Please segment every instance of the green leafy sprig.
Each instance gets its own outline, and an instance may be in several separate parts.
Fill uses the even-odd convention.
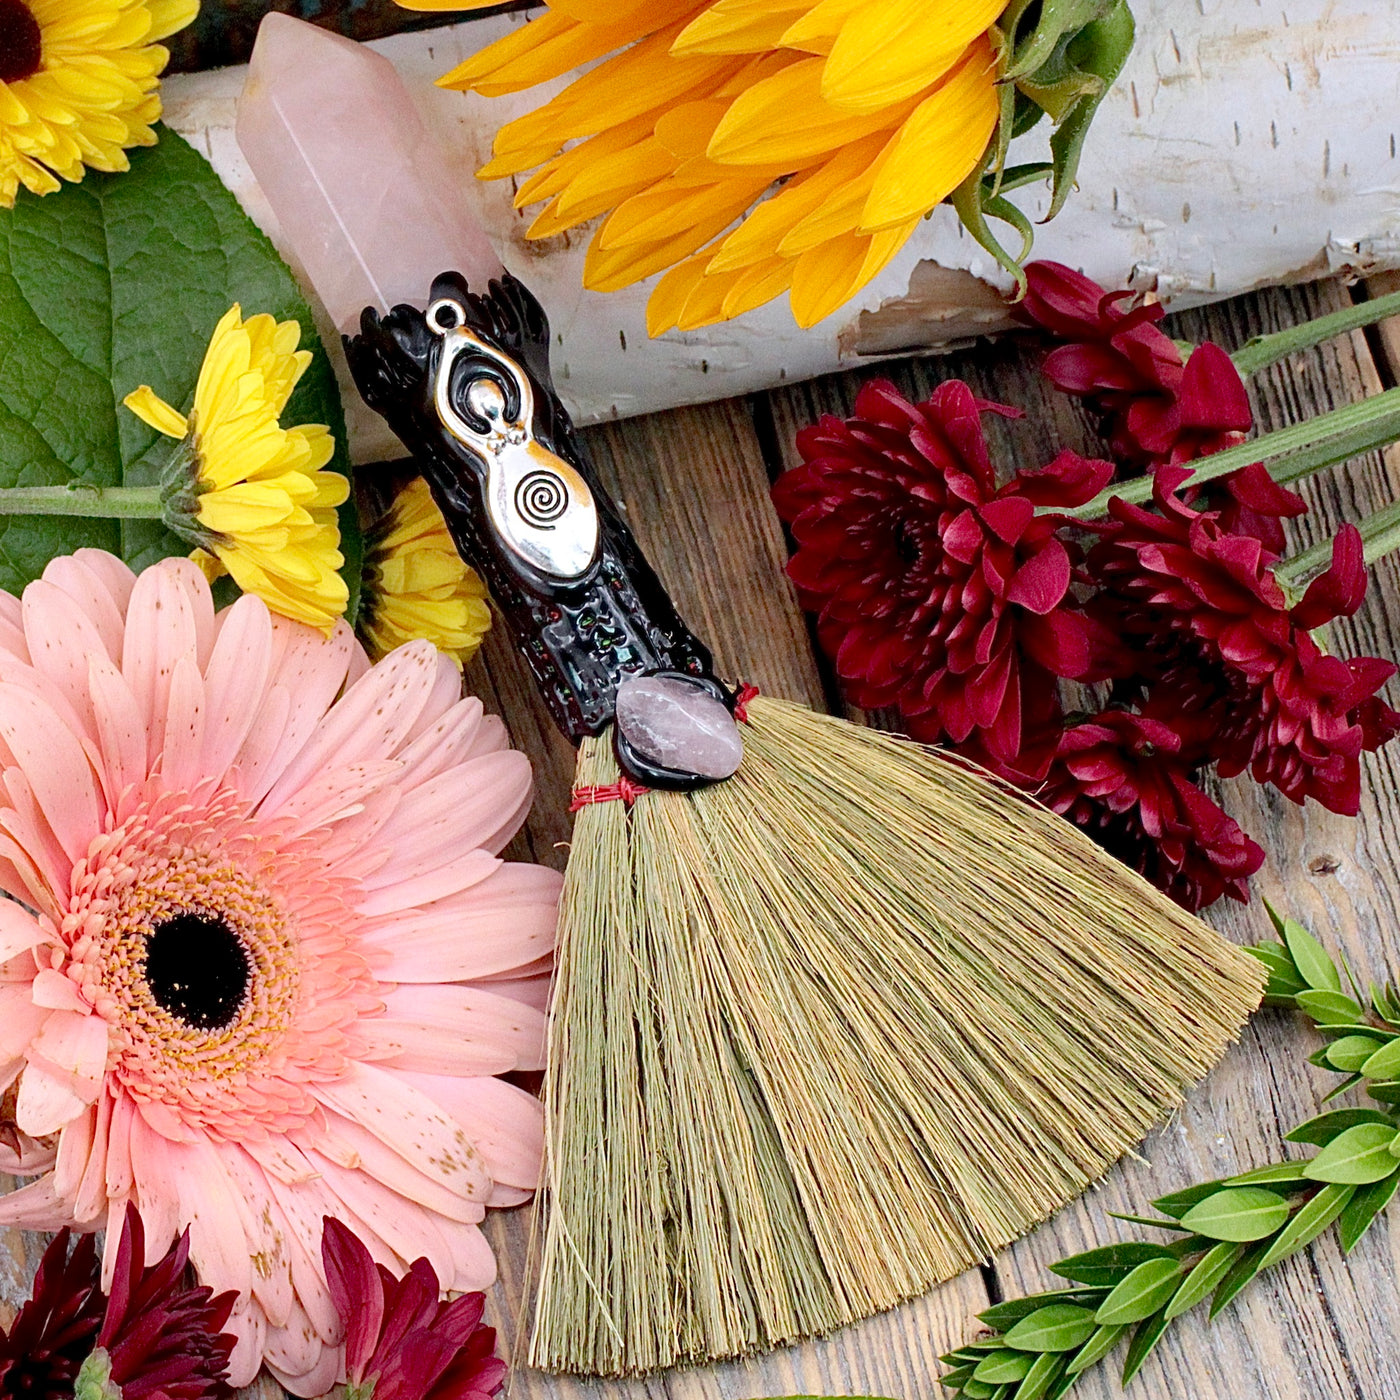
[[[1329,1228],[1336,1227],[1344,1252],[1350,1252],[1400,1188],[1400,993],[1393,984],[1362,993],[1347,969],[1348,993],[1334,959],[1302,925],[1268,910],[1281,941],[1248,948],[1269,972],[1265,1004],[1294,1009],[1310,1018],[1326,1043],[1309,1061],[1347,1076],[1328,1096],[1329,1100],[1361,1084],[1378,1107],[1337,1108],[1296,1126],[1284,1140],[1317,1148],[1316,1154],[1188,1188],[1153,1201],[1158,1216],[1117,1216],[1165,1232],[1165,1242],[1125,1241],[1060,1260],[1050,1268],[1072,1286],[1000,1303],[978,1315],[990,1332],[943,1357],[942,1385],[968,1400],[1054,1400],[1070,1391],[1080,1376],[1126,1344],[1121,1377],[1126,1387],[1177,1317],[1209,1299],[1209,1316],[1214,1319],[1257,1274],[1304,1248]]]

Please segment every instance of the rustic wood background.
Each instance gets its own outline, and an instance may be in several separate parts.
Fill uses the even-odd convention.
[[[775,693],[840,712],[842,703],[782,571],[788,548],[767,494],[771,480],[793,463],[793,432],[822,412],[846,413],[863,378],[885,373],[913,398],[949,377],[963,377],[979,394],[1023,407],[1026,419],[988,424],[1000,462],[1040,465],[1066,444],[1088,454],[1100,450],[1085,415],[1042,383],[1029,345],[1012,339],[940,358],[915,360],[592,429],[584,435],[601,471],[690,623],[716,646],[722,670]],[[1002,1297],[1055,1285],[1045,1266],[1062,1255],[1126,1236],[1132,1229],[1107,1217],[1190,1183],[1259,1166],[1281,1151],[1281,1132],[1313,1112],[1333,1078],[1305,1064],[1314,1043],[1296,1018],[1265,1010],[1185,1107],[1095,1189],[996,1259],[915,1302],[821,1340],[741,1363],[678,1371],[633,1384],[584,1382],[515,1369],[511,1400],[729,1400],[798,1394],[879,1395],[908,1400],[937,1396],[937,1357],[974,1333],[976,1312]],[[1195,1311],[1173,1328],[1132,1388],[1139,1400],[1399,1400],[1400,1228],[1382,1221],[1346,1262],[1331,1235],[1260,1279],[1212,1327]],[[1365,978],[1400,972],[1393,949],[1400,898],[1399,748],[1366,759],[1364,810],[1357,821],[1302,809],[1241,779],[1224,786],[1223,802],[1269,853],[1249,907],[1221,904],[1209,916],[1241,943],[1268,935],[1261,895],[1307,922]],[[539,788],[534,811],[511,854],[562,866],[570,829],[566,809],[575,758],[538,703],[523,666],[497,631],[468,675],[470,686],[507,718],[516,742],[535,761]],[[1400,321],[1291,358],[1257,377],[1250,389],[1261,429],[1276,427],[1393,385],[1400,379]],[[1384,288],[1320,284],[1255,294],[1173,320],[1172,334],[1236,347],[1251,335],[1293,324]],[[1400,448],[1321,475],[1304,487],[1313,512],[1293,527],[1299,548],[1400,495]],[[1357,616],[1333,630],[1339,653],[1400,653],[1400,574],[1388,559]],[[488,1228],[502,1265],[491,1309],[510,1356],[522,1311],[528,1211],[494,1213]],[[0,1323],[26,1291],[43,1238],[7,1231],[0,1252]],[[1095,1400],[1121,1393],[1110,1371],[1099,1368],[1074,1393]],[[265,1377],[249,1394],[276,1400],[281,1392]]]
[[[794,462],[793,433],[822,412],[847,413],[862,380],[884,373],[916,399],[947,378],[964,377],[978,394],[1023,407],[1025,419],[988,423],[1001,463],[1041,465],[1063,445],[1090,454],[1103,451],[1079,406],[1043,384],[1030,346],[1010,338],[950,356],[905,361],[751,396],[602,426],[585,433],[589,450],[690,624],[714,644],[724,673],[749,679],[768,691],[843,713],[840,698],[782,571],[788,547],[768,497],[770,481]],[[1260,1166],[1282,1151],[1281,1134],[1312,1112],[1336,1079],[1305,1064],[1315,1043],[1297,1017],[1266,1010],[1182,1109],[1098,1187],[1012,1248],[922,1299],[821,1340],[744,1362],[679,1371],[639,1383],[590,1383],[518,1369],[512,1379],[512,1400],[740,1400],[744,1397],[871,1394],[910,1400],[937,1396],[937,1357],[974,1333],[976,1311],[1001,1298],[1056,1285],[1045,1269],[1056,1258],[1133,1233],[1106,1212],[1139,1210],[1150,1198],[1194,1182]],[[1176,1324],[1131,1389],[1142,1400],[1400,1400],[1400,1227],[1382,1221],[1346,1261],[1330,1235],[1259,1280],[1212,1326],[1196,1311]],[[1356,821],[1294,804],[1243,779],[1222,785],[1224,805],[1269,853],[1248,907],[1221,902],[1208,917],[1240,943],[1269,936],[1262,896],[1307,922],[1365,978],[1400,974],[1396,932],[1400,905],[1400,748],[1366,758],[1363,812]],[[468,682],[508,719],[516,741],[537,762],[538,798],[517,853],[558,865],[565,859],[573,752],[556,734],[502,634],[492,634]],[[1400,321],[1292,357],[1257,377],[1250,389],[1260,430],[1277,427],[1394,385],[1400,377]],[[1337,308],[1369,291],[1326,282],[1256,294],[1172,319],[1171,334],[1235,348],[1248,338]],[[1313,510],[1292,528],[1300,548],[1400,495],[1400,448],[1320,475],[1302,488]],[[1363,609],[1333,631],[1339,654],[1400,655],[1400,573],[1391,559],[1380,563]],[[489,1229],[502,1261],[493,1310],[509,1355],[521,1309],[528,1222],[524,1211],[496,1216]],[[1098,1368],[1073,1393],[1089,1400],[1121,1394],[1111,1369]]]

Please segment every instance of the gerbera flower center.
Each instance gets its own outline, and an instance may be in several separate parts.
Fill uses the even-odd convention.
[[[42,31],[36,18],[24,0],[0,0],[0,82],[13,83],[29,78],[39,71],[42,65]]]
[[[158,924],[146,942],[145,980],[157,1004],[196,1029],[207,1030],[224,1028],[234,1020],[247,998],[252,978],[248,956],[243,944],[222,917],[202,913],[182,912]]]

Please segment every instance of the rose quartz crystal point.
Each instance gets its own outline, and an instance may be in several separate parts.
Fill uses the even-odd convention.
[[[399,75],[388,60],[367,47],[280,13],[269,13],[261,23],[237,117],[237,141],[305,273],[340,331],[354,330],[366,305],[383,311],[404,301],[423,308],[433,278],[446,270],[459,271],[473,287],[500,276],[503,268],[480,226],[464,205],[460,183],[422,122]]]

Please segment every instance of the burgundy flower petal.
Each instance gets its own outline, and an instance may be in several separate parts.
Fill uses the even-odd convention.
[[[328,1288],[335,1308],[346,1324],[346,1369],[351,1380],[357,1383],[363,1380],[383,1323],[384,1297],[377,1271],[368,1249],[343,1223],[331,1217],[324,1217],[323,1223],[322,1252]]]

